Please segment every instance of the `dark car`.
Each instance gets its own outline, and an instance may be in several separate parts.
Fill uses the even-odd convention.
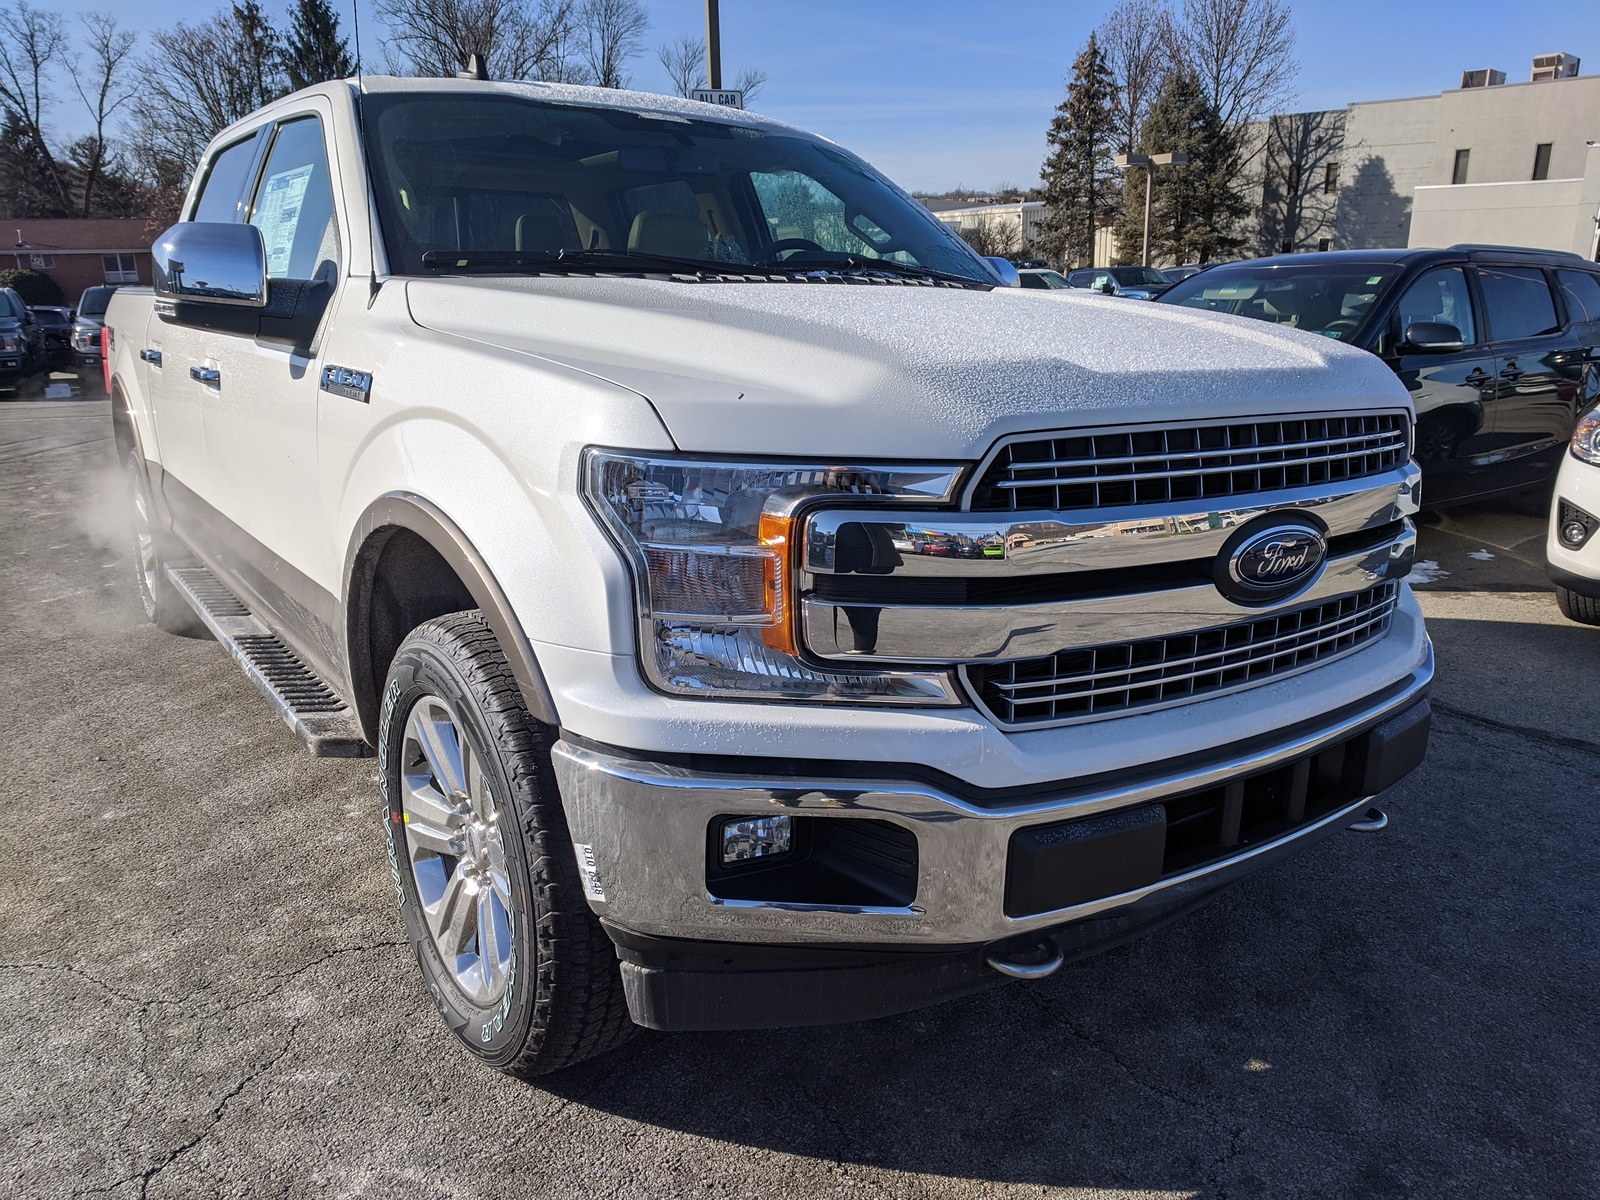
[[[1349,343],[1374,353],[1390,364],[1412,394],[1417,412],[1415,452],[1424,473],[1424,500],[1430,507],[1545,485],[1551,479],[1580,413],[1595,401],[1600,376],[1600,266],[1571,253],[1461,244],[1446,250],[1380,250],[1310,253],[1216,266],[1169,289],[1160,302],[1265,320]]]
[[[37,323],[16,291],[9,288],[0,288],[0,390],[17,388],[26,376],[31,375],[37,369],[41,359],[40,341]]]
[[[72,331],[71,340],[74,365],[80,368],[100,365],[101,360],[101,329],[104,323],[104,316],[112,294],[118,289],[114,286],[102,285],[87,288],[80,299]]]
[[[74,360],[70,340],[74,322],[74,311],[68,308],[53,306],[32,306],[30,310],[37,325],[43,357],[43,365],[47,370],[68,365]]]
[[[1171,286],[1171,281],[1159,270],[1149,267],[1148,266],[1087,268],[1073,271],[1067,277],[1070,286],[1136,299],[1153,299],[1162,294]]]

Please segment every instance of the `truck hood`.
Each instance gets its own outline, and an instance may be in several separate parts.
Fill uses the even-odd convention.
[[[1115,423],[1238,417],[1368,407],[1409,407],[1408,393],[1380,359],[1336,342],[1252,321],[1112,297],[1018,289],[973,290],[863,283],[680,283],[662,280],[529,277],[525,279],[414,279],[406,284],[412,318],[425,328],[541,357],[616,383],[647,397],[682,450],[714,454],[951,459],[977,459],[997,437],[1017,432]]]

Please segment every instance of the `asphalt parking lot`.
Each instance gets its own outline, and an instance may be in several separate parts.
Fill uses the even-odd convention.
[[[1388,831],[1340,835],[1250,880],[1182,922],[1039,983],[1015,985],[916,1014],[856,1026],[756,1034],[645,1036],[590,1066],[533,1086],[487,1073],[458,1049],[423,996],[397,917],[380,838],[372,762],[310,759],[215,642],[168,637],[145,623],[129,576],[105,401],[33,399],[1,404],[0,686],[5,696],[0,797],[0,1191],[3,1195],[601,1197],[1044,1196],[1077,1197],[1558,1197],[1600,1195],[1600,630],[1564,622],[1541,574],[1542,518],[1490,506],[1445,515],[1422,530],[1423,596],[1438,654],[1434,739],[1428,763],[1390,795]]]

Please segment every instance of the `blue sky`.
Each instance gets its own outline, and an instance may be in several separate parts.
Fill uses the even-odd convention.
[[[753,108],[847,144],[909,189],[1035,183],[1052,108],[1060,100],[1073,56],[1113,0],[1017,0],[991,5],[978,0],[721,0],[725,75],[748,63],[768,71],[770,82]],[[1496,67],[1514,81],[1527,79],[1532,55],[1565,50],[1581,56],[1585,75],[1600,71],[1600,2],[1589,0],[1457,0],[1453,3],[1403,3],[1396,0],[1301,0],[1293,5],[1300,70],[1295,80],[1300,109],[1339,107],[1351,101],[1421,95],[1455,87],[1464,68]],[[662,41],[703,30],[704,0],[645,0],[652,19],[648,52],[633,65],[634,87],[664,91],[668,85],[652,49]],[[146,32],[178,13],[186,20],[202,19],[220,6],[207,0],[119,0],[114,7],[127,27]],[[82,124],[73,92],[62,85],[55,123],[65,131]],[[361,27],[370,62],[382,27],[363,0]],[[44,0],[66,14],[114,6],[103,0]],[[262,0],[269,13],[286,8],[286,0]],[[333,0],[344,17],[351,0]]]

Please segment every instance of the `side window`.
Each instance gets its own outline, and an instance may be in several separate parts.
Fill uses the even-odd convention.
[[[258,135],[253,135],[222,150],[212,161],[190,220],[229,223],[237,221],[248,183],[248,173],[255,156]]]
[[[248,222],[260,228],[266,252],[268,279],[309,280],[336,277],[340,262],[340,245],[329,170],[319,118],[311,116],[288,121],[279,126],[251,209]]]
[[[1420,276],[1407,290],[1397,305],[1398,326],[1401,336],[1413,324],[1421,322],[1448,323],[1460,330],[1466,345],[1476,344],[1478,339],[1465,272],[1460,267],[1448,267],[1429,271]]]
[[[1573,323],[1600,322],[1600,277],[1587,271],[1557,270],[1556,277],[1568,310],[1569,317]]]
[[[1503,267],[1499,268],[1479,268],[1478,274],[1483,293],[1490,336],[1497,342],[1556,332],[1559,326],[1553,299],[1543,272],[1536,268]]]

